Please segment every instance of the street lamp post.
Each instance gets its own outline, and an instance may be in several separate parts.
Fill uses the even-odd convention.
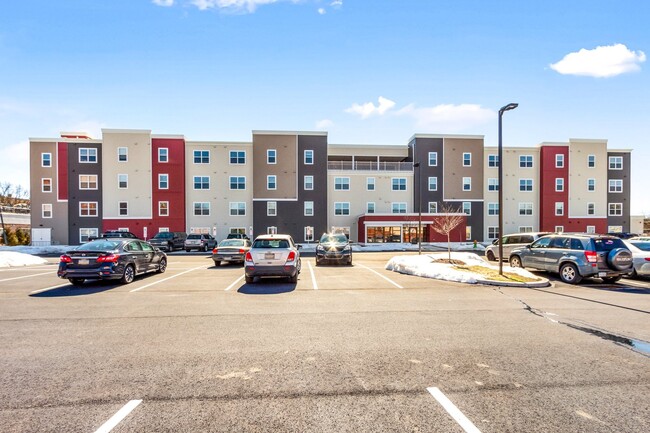
[[[417,197],[418,203],[418,254],[421,255],[422,249],[422,239],[421,241],[422,233],[422,223],[421,200],[421,196],[422,186],[420,181],[421,179],[421,173],[420,164],[421,163],[417,162],[412,165],[418,169],[417,181],[418,187],[418,199]]]
[[[500,108],[498,118],[498,225],[499,247],[498,249],[499,253],[499,275],[503,275],[503,247],[502,243],[503,237],[503,160],[502,153],[503,155],[502,142],[502,117],[505,111],[513,110],[518,107],[518,103],[510,103]]]

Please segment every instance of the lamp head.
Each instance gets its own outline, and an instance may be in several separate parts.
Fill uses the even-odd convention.
[[[518,103],[509,103],[501,108],[498,112],[502,113],[506,111],[512,110],[518,107]]]

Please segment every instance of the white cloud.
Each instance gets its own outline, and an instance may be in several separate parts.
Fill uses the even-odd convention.
[[[26,189],[30,189],[29,174],[29,140],[24,140],[1,148],[4,155],[11,155],[10,157],[0,158],[0,182],[10,182],[15,185],[20,185]]]
[[[335,0],[330,3],[330,6],[335,7],[341,7],[343,4],[343,0]]]
[[[396,115],[412,117],[416,122],[416,127],[421,128],[443,130],[451,132],[465,130],[478,125],[484,124],[494,119],[496,115],[493,111],[482,107],[476,104],[461,104],[457,105],[449,104],[443,104],[432,107],[417,107],[413,104],[409,104],[395,113]]]
[[[318,11],[319,14],[322,15],[326,14],[326,10],[323,8],[319,8]]]
[[[275,3],[279,1],[288,1],[286,0],[192,0],[192,4],[196,6],[200,10],[205,10],[214,8],[235,11],[235,12],[244,11],[251,13],[255,11],[258,6],[262,5]],[[296,3],[301,0],[287,0]]]
[[[159,6],[166,7],[170,7],[174,5],[174,0],[152,0],[152,4],[153,3]]]
[[[608,46],[599,46],[591,50],[583,49],[577,52],[573,52],[566,55],[563,59],[556,63],[549,65],[552,69],[561,74],[570,75],[588,76],[604,78],[611,77],[629,72],[638,71],[641,63],[645,62],[646,56],[644,52],[629,50],[624,44],[617,44]]]
[[[316,129],[326,129],[331,128],[334,124],[334,122],[332,120],[328,119],[321,119],[323,120],[319,120],[316,124]]]
[[[378,115],[380,116],[385,114],[391,109],[395,106],[395,102],[381,96],[378,99],[378,104],[376,107],[373,102],[368,102],[363,104],[359,104],[355,103],[344,111],[348,113],[360,115],[364,119],[374,115]]]

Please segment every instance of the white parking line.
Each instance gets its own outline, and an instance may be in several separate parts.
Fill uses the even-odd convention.
[[[437,387],[430,387],[426,389],[443,407],[461,427],[466,433],[481,433],[479,429],[467,418],[464,415]]]
[[[114,415],[94,433],[108,433],[127,416],[140,404],[142,403],[142,400],[131,400],[125,405]]]
[[[29,278],[42,275],[52,274],[52,272],[45,272],[47,273],[42,273],[29,275],[18,277],[9,278],[0,280],[0,282],[2,282],[20,279]]]
[[[241,276],[225,289],[224,291],[228,291],[233,287],[240,281],[244,278],[245,275],[241,275]]]
[[[307,262],[309,270],[310,270],[311,277],[314,290],[318,290],[318,286],[316,280],[314,271],[310,263],[311,262]]]
[[[131,292],[135,292],[143,289],[163,282],[177,277],[195,270],[200,269],[206,269],[205,266],[199,266],[174,275],[164,279],[160,280],[154,282],[135,289],[129,291]]]
[[[29,293],[31,294],[36,294],[59,288],[62,287],[67,286],[71,283],[64,283],[66,284],[62,284],[54,286],[52,286],[47,288],[36,290]]]
[[[398,284],[385,276],[370,268],[360,264],[358,262],[356,266],[359,266],[368,270],[374,273],[382,278],[386,280],[398,288],[403,289],[404,287]]]

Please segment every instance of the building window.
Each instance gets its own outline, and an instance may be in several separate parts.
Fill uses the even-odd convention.
[[[95,237],[95,238],[99,236],[99,232],[98,228],[80,228],[79,231],[79,239],[81,244],[88,242],[90,237]]]
[[[128,202],[119,202],[118,205],[118,212],[119,216],[128,216]]]
[[[349,215],[350,213],[350,203],[348,202],[336,202],[334,203],[335,207],[335,215]]]
[[[52,179],[50,178],[43,178],[41,179],[42,191],[44,193],[48,193],[52,192]]]
[[[157,230],[160,232],[170,232],[169,227],[161,227]]]
[[[169,216],[169,202],[167,201],[159,201],[158,204],[158,212],[159,216]]]
[[[96,202],[80,202],[79,205],[80,213],[78,214],[82,217],[96,217],[98,214],[98,209],[97,211],[98,203]]]
[[[563,233],[564,231],[564,226],[558,225],[559,226],[555,226],[555,230],[553,230],[557,233]]]
[[[210,181],[209,176],[194,176],[193,178],[193,182],[194,190],[206,190],[210,188]]]
[[[466,235],[465,240],[471,240],[472,238],[472,231],[471,226],[466,226]]]
[[[589,203],[587,203],[587,215],[595,215],[595,203],[591,202]]]
[[[210,151],[208,150],[194,150],[193,153],[193,160],[194,164],[209,164],[210,162]]]
[[[463,177],[462,180],[462,187],[463,191],[471,191],[471,178],[469,177]]]
[[[491,239],[496,239],[498,236],[498,226],[489,226],[488,229],[488,238]]]
[[[334,182],[335,190],[349,190],[350,188],[350,178],[348,177],[335,177]]]
[[[594,168],[595,166],[596,159],[595,155],[588,155],[588,167],[590,168]]]
[[[488,167],[498,167],[499,165],[498,155],[493,154],[489,154],[488,157]]]
[[[555,159],[555,167],[558,168],[564,168],[564,154],[556,154]]]
[[[373,177],[367,177],[366,180],[366,187],[368,191],[374,191],[375,189],[375,178]]]
[[[520,179],[519,182],[519,190],[521,191],[528,192],[533,191],[533,179]]]
[[[229,154],[229,160],[231,165],[242,165],[246,164],[246,152],[244,151],[230,151]]]
[[[471,167],[471,153],[465,152],[467,153],[463,153],[463,166],[466,167]]]
[[[438,203],[436,202],[428,202],[428,213],[438,213]]]
[[[158,162],[161,163],[167,163],[168,161],[168,148],[158,148]]]
[[[531,155],[520,155],[519,160],[519,164],[520,168],[532,168],[533,166],[533,156]]]
[[[564,190],[564,178],[556,178],[555,181],[555,191],[558,192],[563,192]]]
[[[523,203],[519,203],[519,215],[526,216],[534,215],[533,214],[533,203],[525,202],[521,202]]]
[[[267,204],[267,216],[277,216],[277,202],[275,201],[268,201]]]
[[[277,179],[276,175],[267,175],[267,190],[276,190],[277,188]]]
[[[208,202],[195,202],[193,203],[194,211],[194,215],[197,216],[209,216],[210,214],[210,203]]]
[[[118,188],[121,189],[127,189],[128,187],[128,175],[126,174],[118,174]]]
[[[494,178],[488,178],[488,191],[498,191],[498,179]]]
[[[246,188],[246,178],[243,176],[230,176],[230,190],[245,190]]]
[[[438,156],[437,152],[428,152],[428,165],[431,166],[437,166],[438,164]]]
[[[564,215],[564,202],[555,202],[555,214],[556,216],[560,216]]]
[[[609,182],[609,192],[612,193],[619,193],[623,192],[623,180],[621,179],[610,179]]]
[[[498,215],[498,203],[488,203],[488,215],[495,216],[493,215]]]
[[[613,156],[609,157],[609,169],[612,170],[622,170],[623,168],[623,157],[621,156]]]
[[[405,178],[392,178],[392,190],[395,191],[406,191],[407,187],[407,179]]]
[[[245,216],[246,214],[246,203],[244,202],[230,202],[229,205],[230,212],[230,216]]]
[[[98,175],[79,175],[79,190],[98,190]]]
[[[314,214],[314,202],[312,201],[305,201],[304,204],[304,216],[313,216]]]
[[[608,208],[608,215],[611,216],[622,216],[623,214],[623,208],[622,203],[609,203]]]
[[[96,163],[97,161],[97,149],[95,148],[79,148],[79,162],[82,163]]]
[[[375,202],[367,202],[366,207],[366,213],[370,214],[374,214],[375,212]]]
[[[267,227],[267,234],[277,234],[277,227],[275,226],[271,226]]]
[[[467,215],[471,215],[471,202],[462,202],[462,211]]]
[[[314,188],[314,179],[313,175],[307,175],[305,176],[304,177],[304,190],[313,190]]]
[[[277,153],[275,149],[268,149],[267,152],[267,164],[276,164],[277,162]]]
[[[406,213],[407,211],[406,205],[408,205],[404,202],[395,202],[391,203],[392,213],[396,214],[397,213]]]
[[[437,177],[428,177],[428,190],[431,191],[437,191],[438,187]]]
[[[304,164],[307,165],[313,165],[314,163],[314,155],[313,150],[305,150],[304,153]]]
[[[533,232],[533,227],[531,226],[519,226],[518,229],[519,232],[522,233],[526,233]]]
[[[128,148],[124,147],[118,147],[117,151],[118,157],[118,162],[127,162],[128,160]]]
[[[313,242],[314,240],[314,227],[312,226],[305,226],[304,229],[304,238],[305,242]]]
[[[44,167],[51,167],[52,165],[52,154],[50,153],[42,153],[41,156],[41,166]]]
[[[42,204],[42,218],[52,218],[52,212],[53,214],[52,208],[53,210],[53,205],[51,204]]]
[[[590,178],[589,180],[588,178],[588,191],[595,191],[595,185],[596,181],[594,178]]]
[[[596,232],[596,227],[593,225],[587,225],[586,228],[586,233],[591,234],[595,234]]]
[[[159,189],[168,189],[169,187],[169,178],[168,174],[159,174],[158,177],[158,185]]]

